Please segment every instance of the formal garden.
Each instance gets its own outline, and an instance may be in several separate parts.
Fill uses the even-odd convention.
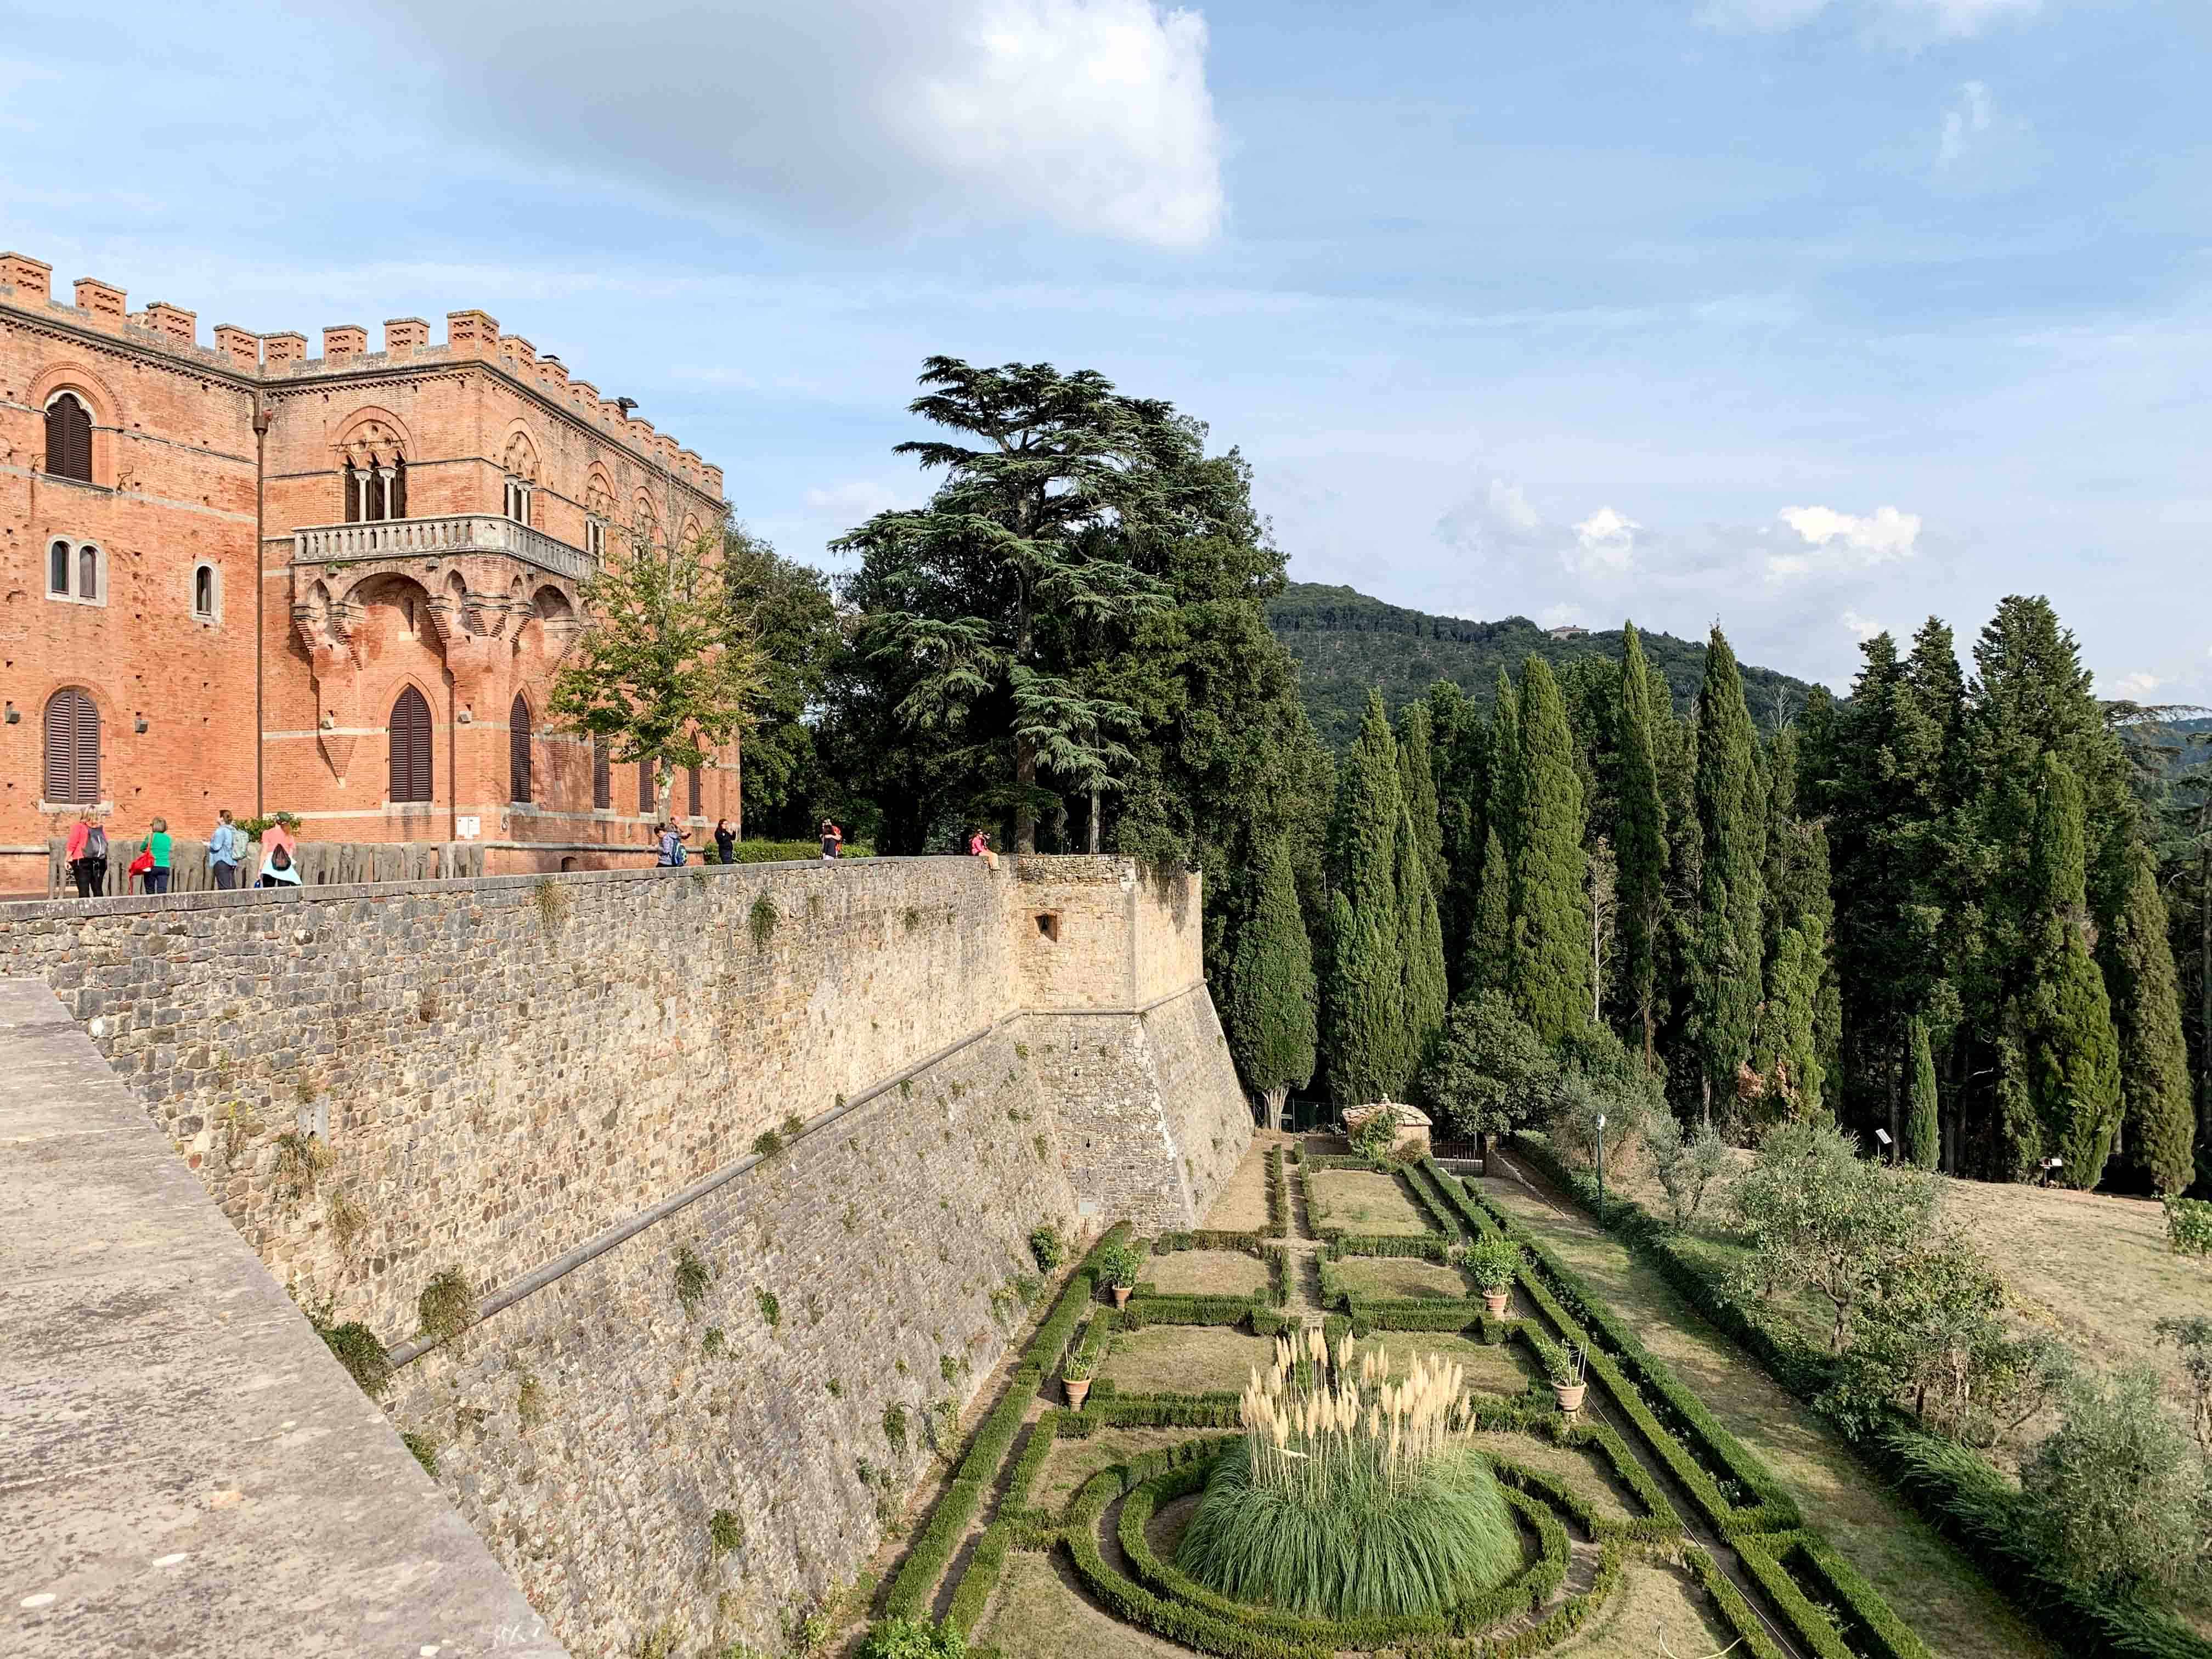
[[[1098,1240],[1066,1281],[937,1496],[889,1560],[862,1652],[888,1659],[980,1653],[1039,1659],[1202,1652],[1245,1659],[1316,1659],[1332,1654],[1887,1659],[2056,1653],[1955,1550],[1875,1484],[1832,1437],[1601,1231],[1531,1187],[1498,1176],[1460,1178],[1425,1155],[1406,1160],[1345,1154],[1343,1141],[1261,1139],[1208,1219],[1237,1224],[1143,1240],[1118,1227]]]

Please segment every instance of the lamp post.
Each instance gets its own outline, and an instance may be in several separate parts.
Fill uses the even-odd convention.
[[[1596,1118],[1596,1167],[1599,1218],[1601,1225],[1604,1219],[1605,1200],[1604,1195],[1604,1166],[1603,1163],[1604,1144],[1603,1137],[1607,1121],[1606,1115],[1601,1112]]]

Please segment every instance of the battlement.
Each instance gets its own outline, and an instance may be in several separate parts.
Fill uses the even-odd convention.
[[[212,346],[199,343],[196,313],[161,301],[132,313],[126,291],[94,276],[76,278],[68,302],[53,298],[52,266],[20,252],[0,252],[0,309],[65,319],[188,364],[255,380],[292,384],[330,375],[353,376],[388,368],[457,362],[478,362],[511,377],[692,487],[719,501],[722,497],[723,472],[610,399],[588,381],[572,380],[562,361],[519,334],[501,334],[497,319],[478,308],[447,313],[446,343],[433,344],[430,323],[421,318],[392,319],[384,324],[383,350],[371,352],[368,328],[355,323],[324,326],[320,356],[307,356],[307,336],[294,331],[258,333],[228,322],[216,326]]]

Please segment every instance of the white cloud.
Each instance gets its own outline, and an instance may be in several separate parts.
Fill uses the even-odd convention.
[[[1854,610],[1845,609],[1838,618],[1842,627],[1863,642],[1869,640],[1884,630],[1884,623],[1863,617]]]
[[[410,37],[403,49],[446,97],[453,115],[526,152],[534,162],[653,186],[692,205],[741,203],[801,222],[873,226],[1048,222],[1067,230],[1169,246],[1195,246],[1212,238],[1223,221],[1222,141],[1206,80],[1206,26],[1199,14],[1146,0],[822,0],[800,8],[769,0],[695,6],[684,0],[630,0],[617,24],[588,0],[548,0],[523,10],[481,0],[380,0]]]
[[[2106,696],[2139,702],[2148,699],[2154,691],[2168,682],[2165,677],[2145,672],[2136,672],[2113,678],[2099,676]]]
[[[1540,526],[1540,517],[1527,501],[1521,486],[1494,478],[1488,488],[1488,505],[1493,515],[1518,531],[1533,532]]]
[[[2040,10],[2041,0],[1706,0],[1696,10],[1697,20],[1708,27],[1730,31],[1779,32],[1804,25],[1834,9],[1856,14],[1867,33],[1898,44],[1916,44],[1929,39],[1971,39],[1997,21],[2033,16]]]
[[[1921,517],[1884,505],[1868,516],[1853,515],[1823,506],[1784,507],[1777,518],[1799,537],[1802,547],[1771,552],[1765,563],[1770,580],[1794,580],[1821,571],[1862,569],[1912,557],[1922,526]]]
[[[872,480],[855,480],[826,487],[809,488],[803,495],[804,505],[811,512],[854,525],[878,513],[902,505],[901,497],[888,487]]]
[[[1972,136],[1987,132],[1991,124],[1993,106],[1988,86],[1980,81],[1968,81],[1960,86],[1959,100],[1944,112],[1940,133],[1936,165],[1941,168],[1954,165],[1965,154]]]
[[[1574,546],[1564,555],[1569,571],[1588,579],[1617,578],[1628,574],[1634,561],[1637,534],[1644,526],[1608,506],[1603,506],[1573,526],[1576,537]]]

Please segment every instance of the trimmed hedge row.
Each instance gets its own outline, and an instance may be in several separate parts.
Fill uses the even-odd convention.
[[[1020,1456],[1015,1462],[1000,1506],[1002,1512],[1027,1509],[1036,1482],[1060,1432],[1064,1415],[1058,1408],[1047,1408],[1036,1421]]]
[[[1570,1555],[1565,1528],[1539,1504],[1509,1487],[1506,1495],[1522,1524],[1538,1535],[1537,1556],[1504,1583],[1449,1608],[1421,1614],[1332,1620],[1269,1608],[1223,1595],[1157,1559],[1145,1531],[1158,1505],[1201,1490],[1215,1460],[1209,1457],[1152,1478],[1131,1490],[1120,1517],[1116,1535],[1138,1583],[1144,1588],[1241,1624],[1296,1641],[1322,1641],[1338,1649],[1373,1649],[1477,1632],[1542,1604],[1563,1583]]]
[[[1816,1659],[1932,1659],[1929,1650],[1894,1616],[1871,1586],[1838,1559],[1815,1534],[1797,1531],[1770,1535],[1747,1535],[1734,1540],[1740,1561],[1804,1639]],[[1817,1591],[1843,1609],[1855,1628],[1847,1633],[1808,1594],[1801,1578],[1809,1579]]]
[[[2018,1492],[1981,1455],[1923,1430],[1904,1412],[1893,1410],[1887,1421],[1856,1438],[1843,1424],[1832,1425],[1875,1474],[1896,1487],[1929,1522],[1964,1552],[2021,1611],[2058,1645],[2093,1659],[2212,1659],[2212,1644],[2155,1605],[2135,1598],[2099,1596],[2074,1584],[2027,1541],[2030,1534],[2018,1522]],[[1604,1224],[1622,1236],[1707,1320],[1736,1342],[1780,1385],[1814,1408],[1834,1376],[1828,1358],[1760,1322],[1753,1311],[1725,1295],[1721,1276],[1679,1249],[1665,1225],[1632,1200],[1609,1196],[1600,1209],[1591,1178],[1562,1166],[1543,1144],[1516,1137],[1515,1152]]]
[[[1004,1570],[1005,1559],[1011,1545],[1012,1522],[1002,1519],[986,1528],[954,1592],[945,1622],[964,1638],[973,1632]]]
[[[1420,1162],[1406,1166],[1401,1175],[1435,1230],[1454,1238],[1463,1237],[1468,1230],[1454,1206],[1449,1204],[1437,1188],[1435,1176],[1430,1172],[1434,1161],[1425,1154]]]
[[[1248,1231],[1210,1230],[1194,1230],[1163,1233],[1152,1241],[1151,1254],[1164,1255],[1192,1250],[1220,1249],[1237,1251],[1256,1257],[1262,1256],[1262,1235]]]
[[[1289,1206],[1284,1164],[1284,1149],[1279,1145],[1270,1149],[1267,1158],[1267,1196],[1269,1216],[1268,1237],[1277,1239],[1288,1238],[1290,1232]]]
[[[1277,1309],[1286,1307],[1291,1300],[1292,1270],[1291,1255],[1285,1248],[1275,1247],[1267,1250],[1266,1258],[1269,1272],[1268,1301]]]
[[[1240,1406],[1237,1397],[1212,1398],[1192,1396],[1108,1396],[1102,1400],[1093,1395],[1081,1413],[1071,1413],[1062,1419],[1061,1437],[1086,1437],[1100,1426],[1144,1427],[1237,1428],[1239,1425]]]
[[[1692,1545],[1683,1551],[1684,1562],[1705,1591],[1725,1622],[1736,1632],[1747,1659],[1790,1659],[1790,1655],[1777,1644],[1749,1603],[1707,1551]]]
[[[978,1430],[955,1474],[954,1479],[901,1566],[885,1601],[886,1617],[926,1617],[935,1586],[992,1488],[1042,1377],[1036,1371],[1024,1369],[1017,1371],[1007,1392]]]
[[[1140,1295],[1133,1297],[1120,1312],[1120,1328],[1133,1331],[1159,1324],[1233,1326],[1243,1322],[1262,1309],[1253,1297]]]
[[[1417,1258],[1441,1263],[1449,1261],[1449,1241],[1436,1234],[1356,1235],[1331,1230],[1316,1231],[1323,1245],[1321,1254],[1328,1261],[1357,1257],[1383,1258]]]

